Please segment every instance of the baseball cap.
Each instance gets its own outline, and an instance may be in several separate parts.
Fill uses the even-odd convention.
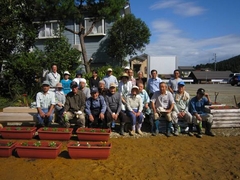
[[[203,88],[199,88],[197,91],[197,95],[198,94],[204,95],[205,94],[205,90]]]
[[[49,81],[43,81],[42,86],[45,85],[50,86],[50,85]]]
[[[185,86],[185,83],[183,81],[179,81],[181,82],[178,82],[178,86]]]
[[[75,88],[79,86],[78,85],[76,81],[72,81],[70,85],[71,88]]]
[[[112,68],[108,68],[107,71],[113,71]]]
[[[91,93],[95,93],[98,92],[98,88],[94,87],[91,88]]]
[[[128,70],[131,68],[128,66],[127,66],[123,69]]]

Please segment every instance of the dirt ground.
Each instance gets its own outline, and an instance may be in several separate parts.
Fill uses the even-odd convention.
[[[9,179],[13,180],[40,179],[97,179],[95,180],[104,179],[145,179],[153,180],[166,179],[216,179],[220,180],[233,179],[240,179],[240,140],[239,136],[222,137],[224,136],[210,137],[205,136],[201,139],[186,136],[172,137],[168,138],[162,135],[154,137],[132,138],[111,138],[112,148],[108,160],[80,160],[70,159],[68,155],[65,141],[61,153],[57,159],[26,159],[13,156],[6,158],[1,158],[0,172],[0,179],[5,180]]]
[[[144,132],[144,136],[129,137],[129,136],[119,137],[116,133],[112,133],[110,140],[112,147],[108,160],[88,160],[82,159],[76,160],[69,157],[66,146],[67,142],[63,142],[62,153],[55,159],[29,159],[19,158],[15,155],[8,158],[0,158],[0,180],[6,180],[49,179],[97,179],[95,180],[104,179],[110,180],[115,179],[157,180],[161,179],[165,180],[170,179],[203,179],[212,180],[240,179],[240,129],[234,128],[227,129],[216,129],[212,130],[218,135],[214,137],[203,136],[203,138],[190,137],[186,135],[181,135],[178,137],[172,137],[168,138],[161,134],[153,138],[150,133]],[[234,104],[233,95],[237,95],[238,103],[240,99],[239,95],[240,87],[232,87],[229,85],[203,85],[214,101],[214,92],[219,91],[218,102],[230,104]],[[187,85],[186,87],[189,91],[191,95],[195,95],[196,90],[201,85]],[[72,137],[71,141],[76,141],[76,137]]]

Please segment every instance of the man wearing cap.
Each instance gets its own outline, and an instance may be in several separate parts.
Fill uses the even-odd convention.
[[[51,123],[53,119],[54,108],[55,104],[55,93],[51,91],[49,91],[50,87],[50,83],[48,81],[44,81],[42,84],[42,92],[38,92],[36,96],[36,101],[38,114],[37,115],[38,125],[41,126],[45,126],[45,125],[49,126]]]
[[[72,80],[69,79],[70,75],[71,74],[67,71],[64,71],[64,78],[60,81],[63,87],[63,91],[66,96],[71,90],[70,83],[71,85]]]
[[[62,90],[63,88],[61,83],[59,83],[56,85],[55,94],[55,99],[56,103],[55,107],[55,111],[58,118],[57,121],[58,122],[62,124],[64,123],[62,122],[63,120],[62,118],[64,110],[64,105],[66,101],[66,98],[64,92]]]
[[[98,90],[98,88],[94,87],[91,90],[91,97],[88,98],[86,102],[86,106],[85,111],[87,115],[87,121],[88,127],[94,128],[92,127],[104,128],[105,124],[104,120],[105,116],[104,115],[106,111],[106,104],[103,96],[99,95]]]
[[[118,86],[114,83],[112,83],[111,82],[109,91],[105,97],[105,100],[107,108],[106,114],[105,112],[107,124],[110,123],[115,123],[115,122],[119,117],[120,123],[120,135],[124,135],[124,127],[125,121],[127,117],[121,110],[122,103],[121,96],[119,92],[116,92],[116,87]]]
[[[177,70],[174,70],[174,77],[169,80],[168,85],[168,90],[173,94],[177,92],[178,90],[178,83],[182,81],[183,81],[180,77],[180,75],[179,70],[175,69]]]
[[[86,97],[85,96],[83,92],[78,89],[78,85],[77,82],[73,81],[70,86],[72,90],[72,91],[68,93],[66,97],[66,101],[64,106],[65,110],[63,114],[64,116],[64,123],[65,127],[70,127],[70,123],[69,120],[76,119],[77,121],[77,125],[80,127],[85,127],[85,113],[84,115]]]
[[[151,98],[154,93],[155,92],[159,91],[159,83],[163,82],[162,81],[161,78],[157,77],[158,75],[157,70],[151,70],[151,78],[148,79],[147,86],[146,88],[150,98]]]
[[[105,75],[103,78],[104,83],[105,81],[105,86],[108,90],[110,86],[110,83],[116,83],[114,84],[118,85],[118,82],[116,77],[112,75],[112,70],[113,72],[112,68],[108,68],[107,71],[106,77]]]
[[[193,136],[193,127],[192,116],[189,112],[188,110],[190,98],[189,93],[188,94],[185,90],[185,83],[182,81],[181,80],[178,84],[178,91],[173,94],[175,103],[174,105],[174,109],[172,113],[173,125],[174,129],[174,133],[177,137],[179,135],[178,128],[178,119],[184,119],[188,124],[189,130],[188,132],[189,136]]]
[[[91,95],[90,94],[90,90],[87,86],[86,88],[86,79],[84,78],[80,78],[79,83],[79,90],[83,92],[85,94],[86,98],[86,99],[90,97]]]
[[[206,121],[205,135],[214,136],[216,135],[211,132],[211,129],[213,121],[213,115],[205,112],[205,105],[211,105],[211,101],[209,96],[202,87],[197,90],[196,96],[191,99],[190,102],[189,110],[193,117],[193,122],[195,123],[197,131],[198,134],[196,135],[199,139],[200,138],[202,137],[201,128],[200,124],[201,126],[202,121]]]
[[[168,90],[167,92],[167,85],[165,82],[161,82],[159,85],[159,87],[160,91],[156,91],[153,95],[151,99],[151,103],[153,111],[154,119],[155,132],[152,134],[154,135],[158,134],[159,130],[159,119],[162,115],[163,116],[166,118],[166,136],[169,137],[171,136],[172,118],[172,111],[174,107],[175,101],[174,103],[174,99],[172,95]]]
[[[128,72],[130,68],[131,67],[127,66],[124,68],[124,73],[127,73],[128,75]]]
[[[127,113],[128,115],[131,119],[132,123],[132,130],[130,131],[130,135],[134,136],[135,134],[135,130],[137,130],[137,134],[138,132],[141,136],[143,134],[141,130],[142,124],[144,119],[143,116],[142,112],[143,108],[143,105],[141,97],[139,95],[139,88],[137,86],[133,86],[131,90],[131,94],[127,96]]]
[[[102,95],[104,98],[108,92],[108,90],[109,89],[105,88],[105,83],[102,79],[100,82],[99,80],[98,87],[99,95]]]
[[[55,64],[54,63],[51,67],[51,71],[48,75],[47,73],[46,80],[49,82],[50,86],[50,90],[52,91],[56,90],[55,89],[56,84],[60,82],[60,79],[61,77],[59,73],[57,73],[57,65]]]

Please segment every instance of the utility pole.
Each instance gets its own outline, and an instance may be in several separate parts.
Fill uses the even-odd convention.
[[[217,70],[216,67],[216,53],[214,53],[214,57],[215,67],[214,65],[215,72]]]

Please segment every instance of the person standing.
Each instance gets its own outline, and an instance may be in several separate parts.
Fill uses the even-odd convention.
[[[137,94],[139,94],[139,88],[137,86],[133,86],[131,90],[131,94],[127,96],[127,115],[131,118],[132,124],[132,130],[130,131],[130,135],[133,136],[135,135],[135,131],[137,128],[137,133],[141,135],[143,135],[142,131],[141,130],[142,125],[144,117],[143,119],[142,109],[143,111],[143,105],[141,97]]]
[[[125,73],[124,72],[120,78],[121,80],[118,86],[118,92],[120,93],[122,101],[122,111],[126,111],[126,110],[127,97],[130,93],[131,95],[132,83],[128,81],[129,79],[129,78],[128,74]]]
[[[41,126],[47,126],[51,125],[53,118],[54,109],[55,105],[55,93],[49,90],[50,88],[50,84],[48,81],[44,81],[42,84],[42,91],[37,93],[36,98],[37,109],[38,113],[37,115],[38,125]]]
[[[89,128],[104,128],[105,124],[104,120],[105,118],[104,113],[105,115],[106,109],[106,104],[103,96],[99,95],[98,90],[98,88],[94,87],[91,90],[91,97],[88,98],[86,102],[86,104],[85,111],[87,115],[87,123]]]
[[[64,106],[65,110],[63,114],[64,118],[64,126],[66,127],[70,127],[70,120],[74,119],[75,118],[77,122],[77,126],[81,127],[85,127],[85,113],[84,115],[86,97],[85,96],[83,92],[78,89],[78,85],[77,82],[73,81],[70,86],[72,90],[72,91],[68,93],[66,97],[66,101]]]
[[[105,97],[105,100],[107,108],[106,114],[105,112],[107,124],[111,122],[113,125],[118,118],[120,119],[120,135],[124,135],[124,131],[125,119],[127,118],[125,114],[121,110],[122,103],[121,96],[119,92],[116,92],[116,87],[117,87],[115,83],[112,83],[111,82],[109,91]]]
[[[66,96],[71,90],[70,83],[71,85],[72,80],[69,79],[70,75],[71,74],[67,71],[64,71],[64,78],[60,81],[63,87],[63,91]]]
[[[136,79],[134,77],[134,73],[132,69],[130,69],[128,70],[129,80],[132,84],[132,86],[136,86]]]
[[[143,72],[142,71],[138,71],[137,76],[138,74],[138,78],[136,80],[137,87],[139,83],[142,83],[145,89],[146,83],[147,78],[144,78],[143,76]]]
[[[174,109],[172,113],[173,125],[174,129],[174,133],[177,137],[179,135],[178,128],[178,119],[183,119],[186,121],[187,121],[189,129],[188,134],[189,136],[193,136],[193,127],[192,116],[188,109],[189,106],[190,96],[185,90],[185,83],[182,81],[178,83],[178,90],[177,92],[173,94],[175,103],[174,105]]]
[[[166,118],[166,136],[169,137],[171,136],[172,118],[172,111],[174,107],[175,101],[174,103],[174,99],[172,95],[168,90],[167,92],[167,85],[165,82],[161,82],[159,85],[159,87],[160,91],[156,91],[153,95],[151,99],[151,104],[152,106],[155,123],[154,122],[155,128],[155,132],[153,133],[154,137],[159,131],[159,118],[163,116],[164,117]]]
[[[175,69],[177,70],[174,70],[174,77],[169,80],[168,85],[168,90],[173,94],[177,92],[178,90],[178,83],[182,81],[184,81],[180,78],[180,74],[179,70]]]
[[[93,70],[92,73],[92,77],[89,78],[89,85],[90,89],[93,87],[98,87],[98,82],[99,84],[100,78],[99,79],[98,74],[97,70]]]
[[[98,86],[99,95],[102,95],[104,98],[108,92],[108,90],[109,89],[105,88],[105,82],[102,80],[100,80]]]
[[[105,81],[105,86],[108,90],[109,88],[111,83],[115,83],[117,86],[118,84],[117,78],[113,75],[112,74],[113,71],[112,68],[108,68],[107,71],[106,77],[105,75],[103,78],[104,83]]]
[[[57,73],[57,65],[55,64],[54,63],[51,67],[51,72],[47,74],[46,79],[46,81],[48,81],[50,85],[50,90],[52,91],[56,90],[55,89],[56,84],[60,82],[60,79],[61,77],[59,73]]]
[[[215,136],[215,134],[211,132],[211,128],[213,123],[213,115],[209,113],[206,113],[205,109],[205,105],[211,105],[211,101],[209,96],[202,87],[197,90],[196,96],[191,99],[190,101],[189,110],[193,117],[193,121],[196,126],[197,132],[197,137],[200,138],[202,137],[201,126],[202,121],[206,121],[206,123],[205,134],[211,136]]]
[[[146,88],[150,98],[151,98],[154,93],[158,91],[159,91],[159,85],[162,81],[161,78],[157,77],[158,75],[158,74],[157,70],[151,70],[151,78],[148,79],[147,86]]]

